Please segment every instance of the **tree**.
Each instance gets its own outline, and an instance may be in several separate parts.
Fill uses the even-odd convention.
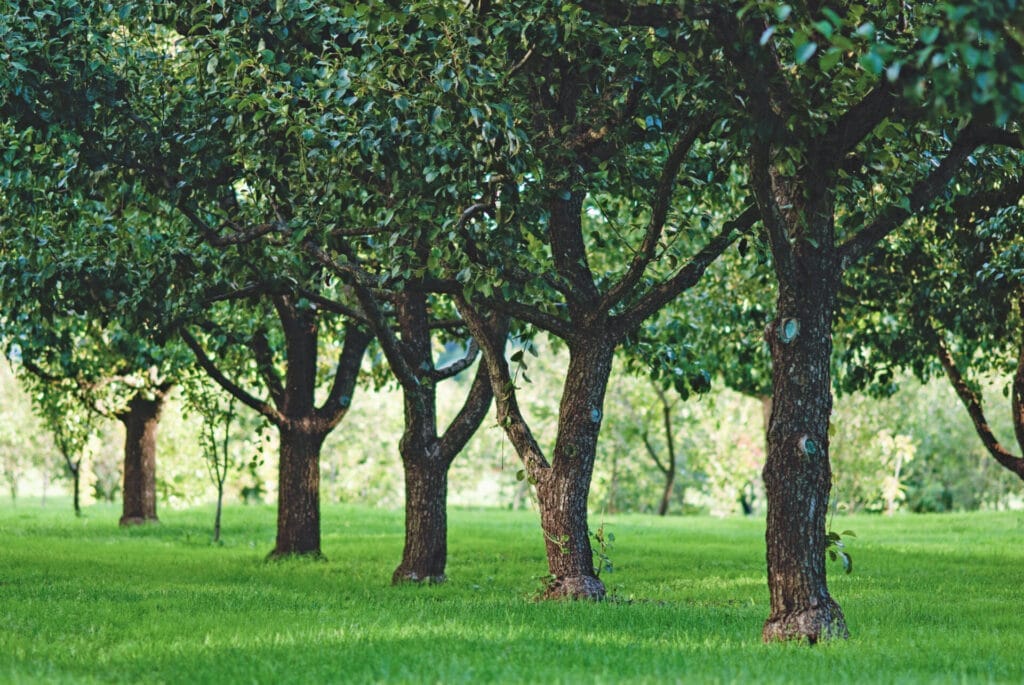
[[[145,4],[123,6],[114,16],[102,8],[71,3],[59,8],[10,17],[18,26],[12,40],[19,66],[11,74],[1,110],[22,131],[36,132],[46,142],[60,142],[71,149],[75,168],[87,181],[74,187],[80,191],[99,178],[118,191],[100,199],[130,210],[146,209],[163,221],[124,226],[118,245],[137,243],[160,248],[170,286],[154,290],[168,296],[149,305],[156,333],[168,339],[178,329],[206,372],[242,402],[265,416],[281,432],[281,446],[278,541],[273,554],[319,554],[318,456],[323,437],[339,423],[350,403],[364,352],[371,339],[353,323],[324,328],[338,333],[338,363],[328,372],[317,367],[319,333],[324,319],[337,322],[337,316],[314,304],[305,294],[328,286],[318,279],[321,269],[298,262],[285,246],[253,241],[286,225],[282,213],[303,212],[286,183],[307,160],[279,155],[282,146],[299,135],[285,115],[268,128],[259,122],[270,111],[283,116],[292,94],[265,88],[265,61],[247,64],[245,85],[253,90],[259,115],[233,112],[248,127],[234,132],[220,128],[245,88],[215,79],[216,63],[194,61],[219,38],[209,32],[219,20],[197,9],[194,23],[184,22],[182,40],[160,24],[168,18]],[[215,361],[241,342],[248,347],[247,367],[219,367]],[[334,378],[324,406],[313,402],[319,375]],[[148,292],[138,286],[139,271],[126,270],[130,276],[116,294]],[[264,384],[269,399],[260,399],[245,387],[251,376]],[[274,334],[245,315],[276,318],[279,328]],[[290,67],[283,61],[270,61],[285,84]],[[46,56],[28,64],[20,61],[28,53]],[[281,37],[288,34],[288,26],[278,25]],[[306,69],[315,69],[315,58],[310,56]],[[252,219],[251,231],[238,228]],[[223,84],[231,95],[216,91]],[[212,356],[203,343],[213,343]]]
[[[318,307],[345,317],[372,332],[404,393],[406,420],[400,448],[406,479],[406,541],[402,561],[393,576],[394,581],[443,581],[446,561],[446,503],[448,467],[486,414],[492,396],[486,376],[481,372],[467,394],[464,408],[443,433],[437,430],[435,384],[471,366],[478,348],[471,342],[464,359],[439,369],[433,357],[434,331],[458,332],[459,324],[436,297],[429,297],[422,285],[424,271],[430,268],[428,231],[403,239],[394,227],[406,223],[415,232],[436,219],[460,172],[449,166],[443,177],[429,165],[455,161],[460,152],[453,135],[436,139],[445,130],[435,104],[410,92],[420,69],[440,70],[444,62],[411,59],[412,54],[442,55],[435,45],[448,34],[446,13],[436,3],[421,14],[390,7],[359,7],[343,17],[331,8],[311,20],[302,36],[275,35],[282,58],[284,96],[304,99],[312,110],[296,113],[305,155],[286,173],[246,179],[247,187],[278,184],[280,177],[307,177],[314,203],[303,211],[293,197],[277,197],[280,206],[288,205],[288,220],[279,223],[271,237],[258,230],[235,232],[241,238],[255,237],[280,240],[293,251],[290,258],[307,261],[311,270],[323,269],[324,280],[339,279],[333,290],[307,288],[303,294]],[[189,33],[198,37],[196,64],[205,65],[230,55],[242,64],[254,48],[250,21],[237,15],[230,21],[213,20],[215,32],[203,14],[192,12],[187,19]],[[332,24],[342,19],[366,34],[339,46]],[[232,154],[242,169],[271,164],[245,161],[253,134],[248,131]],[[392,60],[384,82],[376,73],[377,59]],[[263,81],[257,81],[249,97],[262,98]],[[341,109],[360,102],[360,111],[342,116]],[[324,100],[325,68],[334,78]],[[295,77],[304,61],[306,72],[310,85]],[[497,323],[492,334],[504,341],[503,324]],[[225,74],[224,88],[234,90],[233,75]],[[326,203],[337,209],[328,221],[324,219]],[[285,140],[296,133],[291,127],[282,133]],[[247,17],[259,22],[265,18],[255,12]],[[181,14],[174,25],[185,31]],[[345,182],[335,181],[342,168]],[[450,52],[440,60],[456,60]],[[271,186],[267,194],[281,194]],[[239,218],[228,214],[228,224]]]
[[[477,30],[497,73],[505,73],[494,93],[493,119],[514,118],[522,148],[453,228],[465,256],[456,296],[461,313],[483,349],[497,404],[499,421],[523,463],[525,476],[535,485],[551,578],[546,597],[602,598],[606,589],[596,574],[587,521],[587,500],[614,352],[649,317],[699,280],[702,273],[757,217],[741,208],[716,228],[700,221],[700,185],[691,179],[721,152],[717,144],[725,127],[706,92],[679,81],[694,65],[661,53],[644,35],[599,24],[578,6],[490,4]],[[507,360],[504,347],[484,342],[483,312],[499,311],[565,342],[570,358],[561,398],[558,432],[550,458],[546,457],[519,408],[516,391],[523,355]],[[484,131],[490,119],[481,112]]]
[[[163,400],[185,365],[181,346],[152,336],[153,309],[146,293],[167,291],[169,270],[152,240],[109,241],[112,234],[136,223],[160,223],[150,206],[131,206],[128,198],[110,197],[124,188],[98,174],[95,179],[78,167],[78,155],[66,137],[32,129],[19,129],[7,123],[0,131],[9,146],[8,163],[3,170],[3,232],[0,236],[0,298],[4,303],[5,323],[0,340],[5,349],[15,348],[22,365],[43,381],[77,387],[77,397],[84,408],[121,421],[126,426],[122,526],[156,520],[156,433]]]
[[[825,520],[830,484],[828,424],[831,407],[830,354],[836,296],[845,272],[914,214],[926,209],[949,188],[949,182],[972,154],[991,146],[1020,145],[1019,136],[1003,128],[1015,107],[1011,91],[1020,85],[1010,69],[1020,48],[1008,32],[1014,9],[1005,4],[916,3],[913,15],[903,3],[847,4],[838,11],[828,6],[765,2],[746,5],[701,3],[683,9],[670,5],[646,6],[635,12],[622,3],[601,3],[600,11],[612,22],[668,27],[706,21],[740,89],[737,114],[749,144],[746,175],[764,225],[778,288],[776,313],[765,334],[771,350],[773,407],[768,435],[769,453],[764,473],[769,503],[767,532],[768,574],[772,610],[763,630],[764,640],[805,639],[809,642],[848,635],[843,613],[828,591],[824,568]],[[989,49],[982,53],[974,46],[981,35]],[[871,195],[874,186],[886,188],[883,198]],[[884,165],[890,159],[904,159],[903,165]]]
[[[213,543],[220,542],[224,492],[225,483],[229,473],[240,465],[232,449],[232,439],[231,430],[237,418],[236,411],[236,399],[230,395],[225,403],[217,390],[198,379],[185,386],[189,405],[202,416],[202,429],[199,439],[204,463],[210,479],[216,490],[216,499],[213,532]]]
[[[999,440],[987,417],[979,378],[989,374],[1011,374],[1004,391],[1011,401],[1011,415],[1019,448],[1024,450],[1024,340],[1022,336],[1024,252],[1019,234],[1020,202],[1024,196],[1020,152],[1010,150],[999,156],[974,161],[958,181],[965,191],[920,220],[913,234],[902,240],[895,240],[875,256],[871,267],[878,274],[872,296],[844,303],[857,325],[848,353],[853,371],[844,380],[848,386],[884,393],[894,390],[893,376],[908,368],[923,382],[936,373],[944,374],[963,405],[985,450],[1003,467],[1024,481],[1024,460]]]
[[[35,407],[46,428],[51,432],[55,446],[63,459],[72,483],[72,505],[76,516],[82,516],[81,504],[82,496],[81,491],[83,468],[88,458],[89,443],[96,431],[96,414],[78,401],[78,386],[72,382],[55,383],[48,379],[35,376],[29,373],[25,379],[30,387]]]

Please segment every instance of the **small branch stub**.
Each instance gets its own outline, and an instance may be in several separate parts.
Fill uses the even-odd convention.
[[[778,339],[784,344],[789,344],[798,336],[800,328],[799,320],[794,318],[786,318],[781,321],[778,330]]]
[[[798,448],[804,456],[812,457],[818,454],[819,448],[813,439],[806,435],[803,435],[798,442]]]

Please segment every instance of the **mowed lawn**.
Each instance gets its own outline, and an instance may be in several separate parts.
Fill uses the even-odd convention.
[[[1024,514],[1015,512],[947,515],[845,518],[834,522],[835,529],[854,529],[852,576],[830,564],[832,591],[845,610],[852,635],[850,641],[814,646],[761,644],[759,631],[767,612],[762,520],[628,516],[594,517],[614,533],[614,573],[604,576],[613,598],[606,603],[538,603],[531,600],[546,569],[536,514],[495,510],[453,510],[450,523],[449,583],[433,587],[391,587],[388,580],[403,547],[401,513],[335,505],[323,509],[325,562],[263,560],[273,543],[275,513],[271,507],[233,507],[225,512],[224,545],[210,545],[211,508],[161,512],[162,524],[139,529],[119,530],[117,508],[93,506],[81,520],[56,505],[0,504],[0,682],[236,683],[432,683],[670,683],[800,683],[1024,682]]]

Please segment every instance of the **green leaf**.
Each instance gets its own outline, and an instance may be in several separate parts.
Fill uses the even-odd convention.
[[[880,75],[885,68],[885,62],[883,58],[874,51],[863,54],[858,61],[865,70],[874,75]]]
[[[940,28],[937,26],[927,26],[921,30],[919,37],[922,43],[926,45],[932,45],[937,39],[940,33]]]
[[[819,60],[819,67],[822,72],[828,72],[838,63],[842,56],[842,51],[834,47],[832,47],[821,56]]]
[[[795,60],[797,64],[805,64],[813,55],[817,49],[817,45],[813,40],[798,46],[794,54]]]
[[[856,35],[869,40],[874,40],[876,33],[876,29],[874,24],[870,21],[862,24],[856,29]]]

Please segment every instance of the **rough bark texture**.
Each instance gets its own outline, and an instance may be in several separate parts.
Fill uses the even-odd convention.
[[[156,509],[156,439],[160,416],[165,398],[164,391],[154,391],[152,396],[137,395],[129,402],[127,410],[118,416],[125,426],[126,434],[124,457],[123,490],[123,513],[119,523],[123,526],[136,525],[158,521]]]
[[[415,292],[407,292],[399,299],[398,322],[402,337],[400,346],[395,340],[385,348],[399,377],[403,390],[405,421],[400,447],[405,479],[405,541],[401,560],[392,577],[392,583],[440,583],[446,581],[447,545],[447,477],[450,465],[486,416],[492,400],[490,381],[485,366],[479,367],[461,410],[439,437],[436,401],[436,382],[452,376],[456,370],[469,364],[459,363],[445,371],[435,369],[432,351],[432,342],[426,297]],[[507,322],[492,319],[481,334],[493,336],[494,344],[503,346],[507,332]]]
[[[320,448],[327,433],[298,427],[280,429],[280,452],[277,533],[275,548],[269,556],[278,557],[293,555],[320,556],[319,463]]]
[[[269,556],[278,557],[296,554],[320,556],[319,481],[319,451],[325,438],[341,421],[349,409],[365,350],[372,338],[355,324],[346,325],[344,341],[331,388],[322,406],[318,408],[314,400],[317,383],[318,323],[316,309],[296,307],[292,297],[278,294],[273,299],[285,340],[287,365],[282,380],[264,334],[257,330],[252,341],[254,360],[271,398],[271,402],[258,399],[226,376],[209,357],[198,341],[185,330],[181,332],[182,338],[196,356],[198,363],[214,380],[241,402],[258,412],[278,428],[280,439],[278,519],[277,542]]]
[[[771,349],[774,397],[768,433],[768,454],[763,472],[768,500],[766,540],[771,612],[763,628],[764,641],[803,639],[813,643],[823,639],[849,636],[843,613],[827,590],[825,563],[825,527],[831,481],[829,458],[828,429],[832,404],[830,370],[831,332],[839,273],[834,251],[831,203],[826,193],[813,194],[819,204],[802,207],[818,245],[799,238],[793,249],[793,269],[780,284],[777,319],[765,331]],[[790,198],[775,198],[780,207]]]
[[[447,467],[440,467],[422,463],[415,457],[410,458],[403,454],[403,462],[405,466],[405,541],[401,562],[393,574],[392,582],[396,584],[407,582],[440,583],[446,581],[447,545]]]
[[[605,588],[595,572],[587,514],[587,501],[596,453],[597,440],[603,415],[603,402],[611,367],[614,345],[598,336],[587,337],[585,344],[570,343],[570,361],[559,411],[559,423],[551,467],[537,481],[537,495],[551,579],[545,593],[546,598],[602,599],[605,595]]]

